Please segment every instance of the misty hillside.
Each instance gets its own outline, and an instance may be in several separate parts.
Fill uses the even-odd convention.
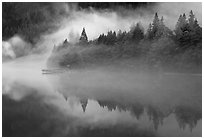
[[[33,53],[33,50],[38,49],[39,42],[44,41],[44,36],[48,35],[52,36],[46,40],[50,45],[46,44],[46,48],[53,49],[53,53],[48,60],[48,65],[52,67],[58,66],[63,67],[68,65],[73,68],[80,68],[106,65],[106,66],[114,64],[120,67],[148,69],[156,69],[180,71],[201,72],[202,54],[202,31],[200,15],[195,4],[184,3],[174,5],[176,10],[169,12],[171,9],[170,3],[152,3],[148,2],[138,3],[133,3],[129,2],[125,3],[114,2],[110,3],[99,3],[95,2],[79,3],[17,3],[4,2],[2,8],[2,39],[6,42],[3,48],[3,61],[8,61],[11,59],[21,57]],[[14,35],[20,42],[21,49],[13,45]],[[186,13],[183,12],[179,13],[181,4],[186,8]],[[8,45],[7,42],[12,45]]]
[[[143,24],[139,22],[131,26],[129,31],[111,31],[102,34],[97,38],[93,40],[89,40],[84,27],[78,42],[74,43],[70,43],[67,39],[60,45],[53,48],[53,53],[48,61],[48,66],[57,66],[64,67],[69,66],[73,68],[81,68],[106,65],[106,66],[115,64],[121,68],[125,67],[128,68],[138,68],[154,70],[159,70],[161,69],[165,71],[168,70],[170,71],[201,72],[202,62],[202,29],[199,24],[192,10],[191,10],[188,16],[185,13],[180,15],[174,30],[169,29],[164,23],[164,19],[162,15],[160,18],[156,12],[154,18],[150,24],[146,32],[144,30]]]

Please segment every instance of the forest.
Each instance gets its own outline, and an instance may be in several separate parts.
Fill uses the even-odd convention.
[[[105,35],[104,33],[94,40],[89,40],[84,27],[79,40],[76,44],[72,44],[66,39],[60,46],[55,46],[53,50],[53,54],[50,59],[52,62],[61,66],[71,65],[73,67],[85,67],[95,65],[101,66],[102,65],[110,65],[114,64],[119,65],[122,67],[140,68],[142,69],[159,70],[185,72],[201,72],[202,62],[202,29],[197,20],[192,10],[191,10],[188,17],[185,13],[180,15],[174,30],[169,29],[164,23],[164,18],[158,16],[158,13],[155,13],[153,21],[149,25],[147,30],[145,33],[142,23],[139,22],[131,26],[129,31],[108,31]]]
[[[183,13],[180,15],[174,29],[168,28],[165,24],[165,19],[159,13],[155,13],[153,20],[149,25],[148,29],[145,30],[141,22],[132,25],[128,31],[112,30],[105,32],[93,40],[89,40],[84,27],[83,29],[79,41],[74,44],[70,42],[68,38],[58,46],[55,46],[54,51],[48,61],[49,65],[54,66],[52,65],[63,66],[72,65],[72,67],[85,67],[93,65],[106,65],[115,63],[117,65],[121,65],[121,67],[135,67],[145,69],[153,69],[172,70],[190,72],[201,72],[202,68],[202,28],[199,24],[192,10],[187,14]],[[59,27],[57,23],[59,21],[67,14],[65,10],[59,8],[51,3],[3,3],[2,15],[2,37],[4,41],[16,34],[20,35],[25,40],[33,44],[34,44],[39,40],[39,36],[44,33],[54,32]],[[86,8],[90,6],[97,7],[104,9],[108,7],[116,7],[122,5],[119,3],[105,3],[101,6],[97,3],[79,3],[77,8]],[[124,7],[133,8],[143,5],[148,5],[152,3],[138,3],[133,4],[126,3]]]

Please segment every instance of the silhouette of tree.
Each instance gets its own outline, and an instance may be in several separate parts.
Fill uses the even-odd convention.
[[[80,39],[80,43],[84,44],[88,42],[88,38],[86,34],[85,28],[83,28],[81,35],[79,41]]]
[[[153,122],[155,130],[157,130],[159,125],[163,124],[163,122],[164,116],[162,112],[158,110],[151,106],[149,106],[147,110],[147,114],[148,114],[150,120]]]
[[[106,106],[110,112],[111,111],[116,110],[116,108],[117,104],[114,102],[108,101],[104,101],[98,100],[98,104],[102,107],[104,108]]]
[[[166,27],[164,23],[164,20],[163,15],[159,23],[158,29],[155,35],[155,39],[156,37],[157,39],[163,37],[169,37],[173,36],[173,32],[167,27]]]
[[[88,103],[88,99],[81,99],[80,102],[84,113],[86,110],[86,108]]]
[[[155,37],[156,36],[156,32],[157,32],[159,28],[160,22],[157,12],[156,12],[153,20],[152,27],[153,36]]]
[[[150,23],[148,28],[147,31],[146,36],[145,34],[146,38],[146,39],[151,40],[153,39],[153,34],[152,29],[153,27],[151,23]]]
[[[184,14],[182,15],[180,15],[177,23],[175,29],[175,31],[174,31],[176,35],[177,39],[179,39],[183,33],[184,29],[187,24],[186,15]]]
[[[192,10],[191,9],[188,20],[187,21],[186,16],[185,14],[181,15],[180,16],[176,25],[175,31],[176,37],[176,39],[180,45],[180,47],[184,48],[194,46],[198,44],[199,43],[201,43],[202,39],[202,29],[199,25],[197,20],[194,15]]]
[[[194,13],[193,15],[193,11],[191,10],[189,15],[188,22],[189,22],[190,34],[191,43],[192,45],[196,45],[196,44],[201,42],[202,40],[202,29],[199,25],[197,19],[196,20]]]
[[[191,9],[189,16],[188,21],[190,28],[192,28],[193,29],[195,21],[195,16],[192,10]]]
[[[183,129],[187,128],[186,127],[187,124],[192,132],[193,128],[196,126],[198,119],[199,121],[202,117],[202,111],[200,110],[187,107],[182,106],[178,106],[177,108],[176,106],[175,112],[176,118],[180,128]]]
[[[129,31],[132,32],[132,40],[137,43],[144,38],[144,30],[141,24],[139,23],[137,23],[136,26],[132,27],[133,28]]]
[[[130,109],[131,113],[139,120],[140,116],[144,113],[144,106],[143,106],[140,104],[132,104],[129,109]]]

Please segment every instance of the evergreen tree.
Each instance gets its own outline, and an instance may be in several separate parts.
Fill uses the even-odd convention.
[[[105,37],[104,33],[100,35],[97,40],[97,43],[100,44],[105,42]]]
[[[117,39],[115,30],[113,33],[113,31],[109,31],[107,34],[105,44],[108,45],[114,45]]]
[[[196,44],[200,43],[200,49],[202,45],[201,46],[202,38],[202,29],[199,25],[197,19],[195,19],[192,27],[191,36],[191,43],[194,45],[198,45]]]
[[[157,32],[155,34],[155,38],[160,39],[158,38],[165,37],[171,37],[173,34],[171,30],[167,27],[166,27],[164,23],[164,20],[163,15],[161,19],[159,22]]]
[[[121,44],[124,43],[124,39],[127,33],[125,32],[127,31],[122,32],[120,29],[117,34],[117,42]]]
[[[187,23],[188,25],[185,14],[182,15],[181,14],[176,25],[175,32],[177,40],[178,39],[180,38],[183,33],[186,29]]]
[[[192,10],[191,9],[188,20],[189,24],[190,31],[191,43],[192,45],[196,45],[198,43],[202,41],[202,29],[199,25],[197,19],[195,17],[195,15],[194,15]]]
[[[166,27],[164,23],[164,20],[163,15],[161,19],[159,19],[158,15],[156,12],[153,20],[153,23],[149,25],[149,28],[147,29],[146,38],[150,40],[157,39],[158,39],[162,37],[171,37],[173,34],[171,30],[167,27]]]
[[[83,28],[81,35],[79,40],[80,40],[81,43],[87,43],[88,42],[88,38],[86,34],[85,28]]]
[[[191,9],[188,20],[190,28],[193,29],[195,21],[195,15],[194,15],[192,10]]]
[[[155,37],[157,32],[159,28],[160,21],[157,13],[155,13],[155,14],[152,25],[152,29],[153,37]]]
[[[202,41],[202,29],[199,25],[197,20],[194,15],[192,10],[191,9],[188,20],[187,21],[186,16],[185,14],[181,15],[180,16],[176,25],[175,31],[176,37],[176,39],[180,45],[180,47],[184,47],[185,48],[194,45],[196,45]]]
[[[150,23],[145,36],[147,37],[145,38],[149,40],[153,39],[152,26],[152,24]]]
[[[132,33],[132,39],[133,41],[138,43],[138,42],[144,38],[144,30],[140,23],[137,23],[135,27],[133,28]]]

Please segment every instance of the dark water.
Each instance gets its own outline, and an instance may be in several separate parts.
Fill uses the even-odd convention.
[[[40,70],[18,70],[3,68],[3,96],[2,101],[3,107],[2,124],[3,136],[202,136],[202,77],[198,75],[184,74],[159,74],[129,71],[109,71],[100,69],[92,70],[71,71],[60,74],[46,75],[42,75]]]

